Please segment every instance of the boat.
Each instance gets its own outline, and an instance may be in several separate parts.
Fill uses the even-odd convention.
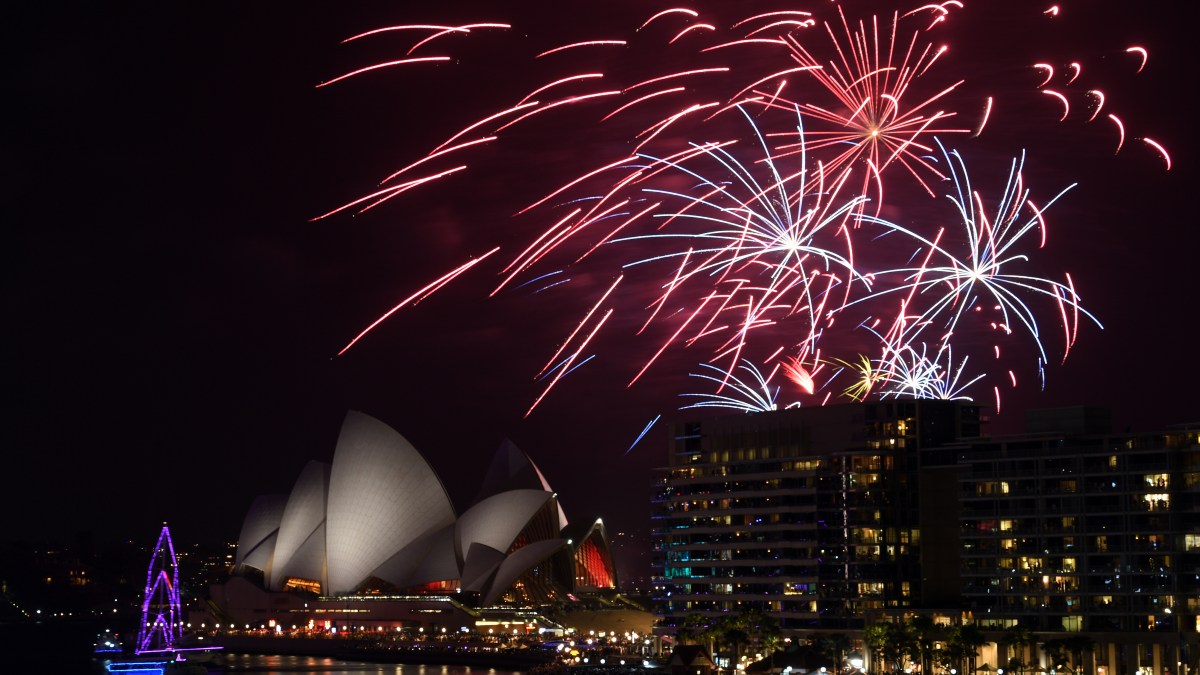
[[[96,654],[100,656],[113,655],[104,665],[109,673],[137,672],[146,675],[182,675],[189,672],[206,673],[206,669],[199,664],[211,658],[213,652],[221,647],[184,647],[183,621],[180,597],[178,564],[168,526],[164,523],[151,556],[143,598],[141,617],[137,639],[131,655],[125,655],[123,647],[115,648],[121,641],[114,639],[97,642]],[[101,645],[111,651],[100,652]]]
[[[119,635],[111,631],[111,629],[106,629],[102,633],[98,633],[94,645],[93,654],[99,657],[104,657],[107,655],[124,653],[125,647]]]

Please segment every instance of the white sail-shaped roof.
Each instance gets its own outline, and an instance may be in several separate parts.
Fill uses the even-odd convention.
[[[315,563],[311,560],[314,544],[309,544],[309,561],[292,560],[298,550],[313,538],[314,533],[323,526],[326,516],[326,500],[330,466],[324,462],[310,461],[299,476],[289,497],[282,518],[275,546],[274,562],[268,587],[279,590],[288,576],[323,581],[321,560]],[[322,533],[319,544],[319,555],[324,556],[324,537]]]
[[[352,592],[379,566],[417,538],[454,522],[453,508],[442,483],[425,460],[409,442],[385,424],[367,415],[352,411],[347,416],[341,431],[330,475],[326,525],[328,593],[337,594]]]
[[[527,571],[545,560],[558,551],[569,546],[565,539],[556,538],[537,541],[523,547],[514,552],[502,562],[492,578],[490,587],[483,599],[483,605],[491,605],[505,592]]]
[[[265,570],[262,556],[265,552],[268,561],[273,553],[274,539],[267,541],[279,528],[288,495],[264,495],[256,498],[247,513],[240,532],[235,560],[235,565],[250,564],[247,559],[252,552],[259,551],[254,560],[260,564],[251,566]]]
[[[466,553],[466,557],[461,576],[461,588],[465,591],[481,591],[488,583],[495,572],[505,559],[505,552],[497,550],[481,543],[475,542],[470,547]]]
[[[264,578],[270,574],[273,558],[273,552],[277,535],[277,531],[275,531],[246,554],[240,564],[260,570],[264,573]]]
[[[320,581],[323,590],[328,584],[325,566],[326,556],[326,537],[325,524],[323,521],[297,549],[288,559],[286,565],[281,568],[277,558],[270,577],[275,580],[279,589],[283,588],[289,577],[302,579]]]
[[[399,587],[415,586],[435,581],[458,580],[460,571],[455,558],[453,545],[454,527],[448,526],[418,538],[374,570],[371,575]]]
[[[511,490],[487,498],[474,505],[458,519],[458,538],[456,549],[461,559],[466,560],[465,556],[473,543],[480,543],[503,553],[507,552],[517,536],[543,505],[554,497],[552,493],[540,490]]]
[[[352,594],[374,578],[403,589],[435,582],[457,582],[461,591],[475,593],[488,605],[504,594],[519,577],[569,545],[562,509],[546,478],[528,456],[506,441],[494,455],[477,502],[457,519],[445,488],[425,459],[402,436],[377,419],[352,411],[344,421],[332,464],[309,462],[289,495],[270,495],[255,500],[243,524],[236,561],[240,567],[262,570],[267,588],[282,591],[290,578],[320,581],[323,595]],[[578,529],[580,542],[596,537],[605,555],[610,556],[602,523]]]
[[[409,585],[419,585],[434,582],[458,579],[460,575],[460,569],[458,565],[454,547],[455,535],[455,527],[449,526],[433,535],[426,543],[427,554],[421,563],[412,573],[408,581]]]
[[[530,457],[509,440],[505,439],[498,448],[491,461],[476,502],[506,491],[521,489],[539,489],[549,492],[554,492],[546,478]],[[559,529],[567,528],[568,523],[565,513],[560,503],[558,507]]]

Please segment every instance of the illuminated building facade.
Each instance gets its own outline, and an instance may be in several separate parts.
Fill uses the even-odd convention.
[[[865,616],[872,611],[951,602],[958,598],[957,556],[944,554],[958,542],[953,469],[944,468],[944,455],[930,453],[959,438],[980,435],[979,407],[958,402],[901,400],[785,410],[678,423],[654,505],[655,589],[668,633],[689,614],[713,616],[755,607],[776,618],[786,634],[818,629],[853,630],[863,628]]]
[[[979,626],[985,638],[978,661],[1009,670],[1053,672],[1067,666],[1098,675],[1190,675],[1200,662],[1200,424],[1176,426],[1157,433],[1111,433],[1111,415],[1104,409],[1080,407],[1030,412],[1025,434],[982,438],[978,407],[934,401],[893,401],[735,416],[678,424],[655,505],[656,589],[668,633],[688,614],[713,616],[755,607],[776,617],[787,634],[842,630],[859,639],[865,623],[922,614]],[[1038,647],[1018,650],[1006,645],[1006,629],[1018,625],[1030,630]],[[1044,646],[1077,637],[1091,645],[1080,657],[1055,655]]]
[[[574,562],[581,557],[563,529],[569,525],[557,496],[531,459],[510,443],[503,444],[492,460],[479,495],[471,506],[457,516],[442,482],[421,454],[402,436],[382,422],[364,414],[351,411],[342,427],[332,463],[310,462],[301,473],[289,495],[266,495],[255,499],[243,523],[235,560],[236,572],[259,581],[257,589],[242,578],[213,593],[224,600],[223,611],[250,625],[273,607],[320,605],[324,598],[374,598],[391,603],[369,605],[377,615],[404,614],[396,608],[416,601],[412,598],[453,595],[456,606],[535,605],[564,600],[575,590],[605,591],[617,588],[612,558],[601,522],[592,523],[578,543],[586,547],[587,589],[576,589]],[[276,596],[288,593],[322,601],[307,603]]]
[[[598,519],[581,532],[576,533],[572,538],[574,561],[573,567],[575,571],[574,588],[580,592],[592,592],[615,591],[617,586],[617,577],[608,537],[603,522]]]
[[[1180,673],[1182,664],[1195,659],[1200,601],[1200,425],[1182,426],[1151,434],[1111,434],[1104,411],[1091,408],[1068,408],[1031,415],[1029,434],[970,442],[959,449],[963,600],[980,626],[1000,628],[1018,621],[1041,634],[1083,632],[1095,638],[1094,666],[1110,673],[1144,671]]]

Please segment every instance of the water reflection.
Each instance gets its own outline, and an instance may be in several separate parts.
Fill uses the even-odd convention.
[[[517,671],[465,666],[384,664],[340,660],[328,657],[284,655],[223,654],[209,666],[209,673],[216,675],[220,673],[261,673],[267,675],[294,675],[312,673],[322,673],[328,675],[358,674],[399,675],[523,675]]]

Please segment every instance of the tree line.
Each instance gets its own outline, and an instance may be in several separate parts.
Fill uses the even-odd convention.
[[[869,651],[868,672],[874,674],[903,672],[910,662],[922,673],[946,672],[967,675],[999,669],[1017,675],[1036,672],[1041,664],[1061,672],[1082,673],[1085,656],[1094,650],[1095,642],[1084,634],[1039,641],[1032,630],[1019,624],[1007,627],[997,641],[1010,656],[1004,664],[977,664],[979,650],[990,641],[975,624],[940,625],[927,615],[916,615],[902,621],[878,621],[867,626],[862,635],[862,645]],[[734,663],[747,653],[770,654],[784,645],[781,628],[775,619],[758,609],[748,609],[736,614],[730,613],[715,617],[692,614],[686,616],[677,633],[679,642],[707,644],[711,653],[731,656]],[[838,672],[851,669],[846,659],[854,647],[854,641],[847,634],[831,633],[813,639],[811,645],[829,662],[831,672]],[[1039,658],[1038,646],[1045,660]]]

